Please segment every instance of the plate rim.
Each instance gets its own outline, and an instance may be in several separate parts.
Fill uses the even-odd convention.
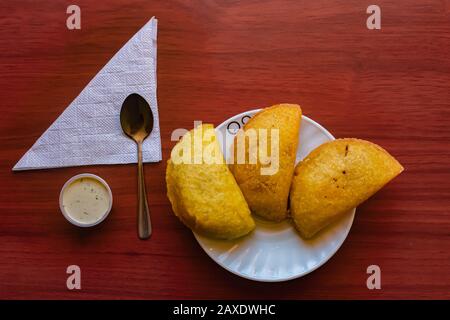
[[[313,267],[307,270],[291,276],[283,278],[257,278],[240,273],[236,272],[220,261],[216,260],[210,253],[203,243],[199,235],[193,231],[192,232],[196,240],[205,253],[216,263],[221,267],[231,273],[242,278],[253,281],[258,282],[264,282],[268,283],[283,282],[293,280],[304,276],[316,270],[328,262],[336,253],[341,247],[344,243],[347,238],[350,231],[353,225],[354,220],[356,211],[356,206],[352,211],[351,216],[351,220],[349,224],[349,228],[346,230],[345,235],[343,240],[328,257]],[[314,120],[302,114],[301,122],[306,121],[319,128],[323,132],[331,139],[330,142],[337,139],[324,127],[320,124]],[[219,124],[215,128],[216,131],[222,126],[238,117],[244,116],[249,114],[253,114],[262,110],[262,108],[258,108],[239,113],[230,117]]]

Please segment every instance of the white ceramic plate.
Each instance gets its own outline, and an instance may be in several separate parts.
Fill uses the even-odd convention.
[[[279,223],[268,222],[256,218],[256,229],[250,234],[242,238],[231,241],[225,241],[210,239],[194,233],[198,242],[205,251],[214,261],[227,270],[239,276],[256,281],[273,282],[284,281],[300,277],[309,273],[321,266],[334,255],[346,238],[353,221],[355,209],[353,209],[341,219],[320,232],[317,236],[310,240],[303,240],[295,230],[290,220]],[[335,139],[328,131],[320,125],[307,117],[302,116],[299,145],[297,152],[296,162],[300,161],[314,149],[323,143]],[[221,143],[222,150],[226,159],[233,140],[232,138],[239,128],[259,110],[253,110],[236,115],[221,124],[215,129],[225,137]]]

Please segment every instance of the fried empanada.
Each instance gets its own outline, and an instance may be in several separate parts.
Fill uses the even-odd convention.
[[[237,135],[234,141],[233,157],[234,161],[230,164],[230,168],[252,212],[257,215],[271,221],[281,221],[287,217],[288,197],[294,169],[301,117],[301,107],[294,104],[279,104],[262,110],[253,116],[245,125],[243,129]],[[248,139],[256,137],[256,142],[252,145]],[[263,160],[261,151],[269,157]],[[247,142],[240,144],[238,139]],[[239,151],[239,145],[244,146]]]
[[[185,134],[172,151],[171,156],[167,164],[166,175],[167,193],[174,212],[184,224],[199,234],[220,239],[233,239],[246,235],[254,229],[255,224],[246,201],[233,176],[224,161],[213,126],[209,124],[204,124]]]
[[[340,139],[325,143],[314,150],[302,161],[296,166],[290,194],[290,211],[296,227],[303,237],[309,238],[353,208],[357,206],[370,197],[396,176],[402,172],[403,168],[398,161],[382,148],[373,143],[363,140],[347,138],[348,139]]]

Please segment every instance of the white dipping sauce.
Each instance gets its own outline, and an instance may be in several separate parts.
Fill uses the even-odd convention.
[[[82,224],[91,224],[96,222],[103,218],[104,215],[108,213],[111,200],[107,188],[99,181],[93,178],[87,177],[80,177],[69,184],[64,190],[62,196],[62,205],[67,214],[74,220]]]

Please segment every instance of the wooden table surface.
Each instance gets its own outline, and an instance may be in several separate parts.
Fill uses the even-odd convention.
[[[1,0],[0,9],[0,298],[76,299],[131,298],[147,299],[170,298],[271,298],[275,299],[328,298],[356,299],[403,298],[450,298],[450,4],[449,0],[376,1],[381,8],[381,30],[368,30],[366,25],[368,1],[230,0],[75,1],[81,8],[82,30],[66,29],[66,7],[73,2],[59,0],[27,1]],[[338,137],[357,137],[378,143],[395,155],[406,169],[404,173],[360,207],[348,238],[334,257],[322,267],[305,277],[284,283],[258,283],[240,278],[222,269],[205,254],[189,231],[173,215],[167,197],[164,177],[167,158],[173,145],[169,135],[175,128],[192,128],[194,119],[218,124],[233,114],[281,102],[300,103],[305,114],[322,124]],[[158,95],[163,154],[163,162],[146,165],[146,177],[154,231],[151,241],[141,241],[136,238],[136,169],[134,165],[93,166],[12,173],[12,166],[77,95],[114,53],[154,14],[159,19],[158,42]],[[65,221],[58,208],[58,194],[63,183],[73,175],[86,171],[100,175],[108,181],[114,193],[114,206],[111,216],[100,226],[91,230],[80,230]],[[74,263],[82,268],[82,290],[69,291],[66,287],[66,267]],[[380,265],[382,290],[368,290],[366,268],[373,264]]]

